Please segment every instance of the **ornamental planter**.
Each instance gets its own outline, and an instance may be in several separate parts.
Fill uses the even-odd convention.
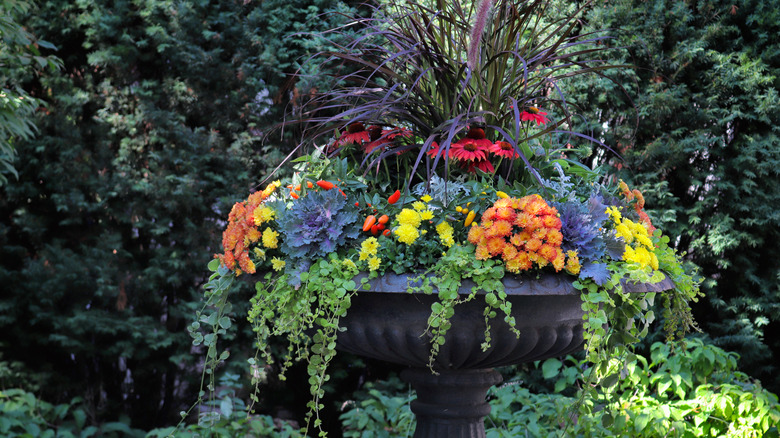
[[[580,292],[571,284],[576,279],[570,276],[549,274],[534,278],[507,276],[503,281],[508,301],[512,303],[512,315],[521,334],[518,338],[500,316],[491,321],[491,346],[484,352],[480,346],[484,341],[485,322],[483,314],[485,302],[479,298],[456,305],[451,327],[434,363],[437,374],[428,368],[431,345],[426,329],[432,303],[437,300],[437,296],[407,292],[408,276],[387,275],[371,282],[371,290],[358,293],[353,299],[348,313],[338,324],[346,330],[338,334],[337,349],[372,358],[408,366],[401,376],[417,391],[417,398],[410,406],[418,421],[414,438],[433,437],[450,438],[485,437],[484,418],[491,410],[485,399],[488,389],[503,380],[494,367],[517,364],[564,355],[583,347],[583,314]],[[674,287],[668,278],[657,284],[627,283],[623,288],[629,292],[660,292]],[[464,281],[460,294],[467,295],[473,285]]]

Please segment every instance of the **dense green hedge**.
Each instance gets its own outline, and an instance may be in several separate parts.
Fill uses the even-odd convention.
[[[615,39],[605,42],[613,47],[609,62],[630,64],[634,68],[609,71],[602,77],[592,77],[568,91],[581,110],[582,127],[616,148],[623,158],[610,160],[620,169],[619,176],[645,192],[648,211],[668,234],[681,237],[675,244],[701,272],[706,298],[693,308],[699,323],[717,344],[739,352],[745,371],[759,378],[775,392],[780,391],[780,375],[776,366],[780,351],[780,337],[773,335],[780,327],[780,216],[777,209],[780,202],[780,41],[775,37],[780,31],[780,4],[771,0],[681,2],[672,0],[613,0],[595,3],[589,12],[583,30],[606,29]]]
[[[4,387],[31,383],[45,400],[60,404],[82,396],[91,422],[111,421],[126,413],[142,429],[175,423],[199,390],[199,359],[186,330],[201,296],[207,265],[221,242],[221,222],[232,204],[259,183],[269,167],[289,150],[291,132],[263,143],[260,136],[313,87],[327,86],[315,80],[292,81],[293,71],[316,72],[322,67],[297,62],[323,47],[320,40],[300,32],[334,27],[348,6],[337,0],[197,1],[148,0],[115,2],[48,0],[18,19],[34,34],[55,44],[63,70],[22,78],[30,94],[44,99],[48,106],[37,113],[38,136],[15,144],[19,179],[3,186],[0,198],[0,326],[3,358],[23,365],[25,377],[2,382]],[[239,344],[251,349],[251,340]]]

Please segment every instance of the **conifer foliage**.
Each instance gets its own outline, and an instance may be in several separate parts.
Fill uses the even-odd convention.
[[[616,38],[610,44],[625,48],[608,52],[635,68],[610,72],[610,79],[578,83],[576,100],[596,137],[619,146],[624,160],[614,159],[624,179],[640,186],[652,199],[666,198],[648,209],[672,235],[681,235],[676,248],[688,252],[688,259],[700,267],[707,296],[695,309],[702,328],[721,346],[741,353],[741,367],[776,391],[780,390],[776,365],[780,352],[780,339],[774,334],[780,326],[780,226],[780,97],[780,41],[780,7],[771,0],[749,0],[742,2],[706,0],[696,2],[621,0],[595,3],[585,28],[606,29]]]
[[[301,32],[333,27],[346,4],[329,0],[207,1],[93,1],[45,0],[35,13],[19,18],[28,29],[54,44],[64,65],[61,72],[46,74],[24,86],[49,104],[39,113],[37,138],[17,143],[19,180],[3,186],[0,196],[0,325],[3,360],[21,363],[44,397],[54,402],[66,402],[79,395],[89,402],[92,422],[113,420],[126,413],[139,428],[176,424],[178,412],[194,400],[198,385],[187,386],[186,381],[200,377],[186,329],[202,294],[203,268],[221,240],[216,222],[236,199],[261,180],[267,166],[288,151],[284,137],[263,144],[260,136],[300,96],[319,83],[290,82],[290,72],[321,68],[297,63],[319,49],[318,40]],[[4,381],[6,388],[20,382]]]

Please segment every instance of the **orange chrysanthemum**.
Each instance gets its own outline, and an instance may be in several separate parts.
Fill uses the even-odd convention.
[[[467,240],[471,243],[477,245],[483,238],[485,233],[485,229],[479,226],[472,226],[469,230]]]
[[[553,246],[548,244],[544,244],[537,251],[539,255],[551,263],[557,258],[560,251]]]
[[[491,256],[496,256],[502,253],[505,246],[507,242],[501,237],[488,237],[485,245],[487,249]]]
[[[561,246],[563,239],[563,234],[557,229],[550,229],[547,233],[546,239],[549,244],[556,246]]]
[[[477,260],[486,260],[490,258],[490,254],[486,246],[482,245],[478,245],[476,249],[475,256]]]
[[[560,231],[561,222],[556,209],[551,207],[539,194],[533,194],[519,199],[508,197],[501,198],[483,213],[481,224],[473,227],[469,233],[469,241],[477,246],[476,252],[481,259],[500,256],[504,261],[507,271],[514,272],[531,269],[534,265],[542,267],[552,264],[556,270],[562,269],[567,259],[561,248],[563,236]]]
[[[534,252],[539,250],[543,245],[543,242],[539,239],[535,238],[531,238],[531,239],[525,242],[525,249],[528,251]]]
[[[492,237],[496,236],[503,237],[510,235],[512,232],[512,223],[505,220],[496,220],[490,228],[485,231],[485,237]]]
[[[505,246],[502,252],[502,258],[506,261],[510,260],[515,258],[518,253],[518,251],[516,247],[512,245],[505,245]]]
[[[509,208],[517,208],[517,199],[515,198],[508,197],[504,198],[499,198],[499,199],[495,201],[494,206],[496,209]]]
[[[498,207],[496,210],[496,219],[511,222],[512,223],[517,215],[514,210],[510,207]]]
[[[487,209],[486,209],[482,216],[482,221],[483,223],[487,221],[492,221],[496,219],[496,214],[497,210],[495,207],[491,207]]]

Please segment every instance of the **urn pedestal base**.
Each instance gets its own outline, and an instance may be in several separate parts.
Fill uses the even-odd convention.
[[[417,421],[414,438],[435,437],[464,438],[485,438],[484,418],[490,413],[490,407],[486,400],[486,395],[491,386],[501,383],[502,379],[501,374],[492,369],[464,370],[452,370],[442,371],[437,375],[426,368],[412,368],[402,371],[401,378],[412,385],[417,394],[417,399],[410,404]]]

